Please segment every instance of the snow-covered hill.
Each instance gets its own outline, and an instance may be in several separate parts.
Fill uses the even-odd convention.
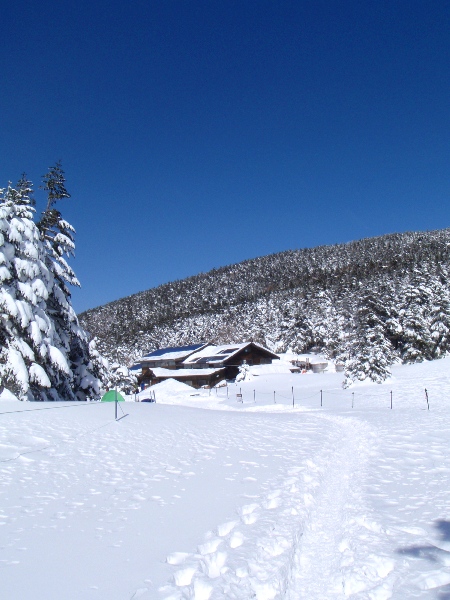
[[[114,406],[108,403],[46,404],[0,402],[1,467],[0,554],[2,597],[41,600],[206,599],[363,599],[448,598],[450,594],[450,375],[450,359],[394,367],[393,377],[382,385],[358,384],[350,391],[341,389],[342,374],[330,372],[318,375],[261,374],[240,385],[202,393],[168,382],[156,391],[157,403],[124,403],[125,418],[114,421]]]
[[[84,328],[99,339],[99,348],[110,359],[124,363],[157,348],[190,344],[205,340],[220,343],[235,343],[252,339],[277,352],[304,352],[318,346],[332,358],[340,358],[347,366],[347,372],[352,380],[368,375],[382,380],[396,360],[411,362],[440,357],[450,351],[450,229],[439,231],[395,234],[338,245],[286,252],[250,260],[161,286],[83,313],[80,318]]]

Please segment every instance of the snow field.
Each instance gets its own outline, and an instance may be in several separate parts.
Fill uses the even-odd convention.
[[[192,396],[192,390],[174,386],[166,398],[161,387],[155,404],[130,402],[122,405],[128,416],[115,423],[112,404],[83,404],[72,408],[0,415],[0,581],[4,598],[115,600],[138,598],[156,600],[340,599],[371,600],[424,598],[443,600],[450,597],[450,427],[448,359],[432,363],[396,368],[393,379],[385,385],[355,385],[355,407],[348,406],[349,391],[318,408],[317,397],[293,410],[288,403],[274,405],[270,398],[272,386],[289,391],[290,382],[280,375],[256,380],[262,393],[266,385],[267,405],[252,402],[252,387],[242,403],[206,395]],[[298,393],[313,395],[318,377],[322,388],[339,393],[333,373],[315,376],[299,376]],[[51,407],[47,404],[1,402],[0,412]],[[393,388],[395,401],[393,410],[378,400]],[[422,389],[430,389],[430,411],[426,410]]]

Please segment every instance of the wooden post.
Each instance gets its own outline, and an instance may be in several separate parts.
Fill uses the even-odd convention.
[[[276,403],[275,394],[275,390],[274,393],[274,403]]]
[[[324,391],[320,390],[320,405],[322,408],[323,404],[323,392]]]
[[[393,393],[391,390],[390,395],[390,407],[392,411],[393,405]]]
[[[425,387],[425,392],[427,404],[427,410],[429,410],[429,403],[428,392],[426,388]]]
[[[254,398],[254,402],[256,403],[256,391],[254,390],[253,394]]]

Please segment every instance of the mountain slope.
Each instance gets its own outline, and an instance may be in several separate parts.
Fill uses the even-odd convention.
[[[401,358],[413,342],[406,339],[411,327],[417,329],[429,327],[435,322],[435,334],[412,360],[437,357],[447,351],[448,275],[450,260],[450,229],[436,231],[393,234],[342,244],[284,252],[246,261],[157,287],[87,311],[80,315],[81,322],[91,335],[97,337],[104,353],[113,360],[128,361],[153,348],[202,340],[222,342],[239,341],[251,338],[279,351],[289,347],[297,353],[319,345],[331,356],[346,358],[351,352],[351,335],[357,328],[358,308],[367,304],[369,297],[383,324],[384,334]],[[425,322],[413,325],[404,322],[407,309],[413,305],[413,295]],[[369,316],[366,328],[371,326]]]

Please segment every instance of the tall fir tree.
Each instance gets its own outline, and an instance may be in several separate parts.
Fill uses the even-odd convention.
[[[107,364],[96,349],[94,343],[89,344],[86,333],[80,325],[71,304],[68,284],[80,285],[64,257],[74,253],[74,230],[61,216],[54,203],[69,196],[65,188],[63,171],[59,162],[44,178],[44,188],[48,193],[47,206],[37,227],[33,219],[35,212],[31,182],[23,175],[14,189],[11,185],[0,191],[0,394],[5,389],[21,400],[82,400],[99,397],[100,380],[107,377]]]
[[[433,340],[430,333],[431,325],[431,318],[430,311],[432,304],[432,291],[428,283],[429,275],[422,271],[415,269],[414,273],[408,280],[402,291],[403,299],[403,307],[399,312],[399,322],[402,331],[400,344],[401,358],[404,363],[410,363],[421,362],[424,360],[429,360],[433,358]]]
[[[51,285],[51,276],[43,260],[43,247],[38,230],[33,220],[34,211],[30,198],[32,191],[30,184],[23,177],[16,190],[10,186],[2,191],[0,198],[0,340],[1,344],[0,357],[0,389],[5,388],[21,400],[44,400],[51,396],[51,385],[46,366],[50,365],[56,371],[68,370],[67,364],[53,344],[54,329],[46,311],[46,303]]]
[[[345,370],[346,378],[343,387],[348,387],[356,380],[362,381],[368,379],[377,383],[381,383],[391,375],[390,367],[396,361],[398,356],[386,334],[386,323],[389,313],[381,298],[377,295],[374,289],[365,291],[356,312],[353,328],[349,338],[348,349],[348,355],[345,361]]]
[[[436,276],[431,279],[430,286],[432,293],[432,297],[430,309],[430,332],[432,343],[432,358],[436,359],[444,356],[450,351],[450,293],[445,283],[447,278],[442,273],[441,277]]]
[[[46,265],[53,278],[53,282],[47,301],[47,312],[53,323],[58,347],[67,358],[70,370],[66,373],[52,372],[52,386],[61,398],[69,400],[90,398],[98,396],[98,387],[95,376],[91,373],[92,364],[87,336],[80,324],[71,303],[71,295],[68,285],[80,286],[74,272],[65,259],[75,254],[74,228],[62,217],[57,205],[61,200],[70,198],[65,183],[65,176],[61,163],[57,162],[43,177],[43,190],[47,192],[47,205],[38,224],[45,250],[45,259]]]

